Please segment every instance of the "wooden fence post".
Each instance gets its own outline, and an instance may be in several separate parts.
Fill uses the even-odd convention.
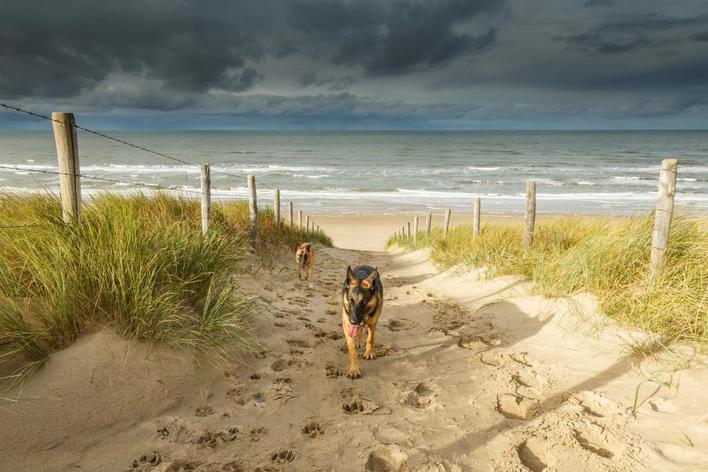
[[[536,181],[527,181],[526,198],[525,229],[523,241],[523,246],[524,252],[528,255],[531,251],[533,244],[535,224],[536,208]]]
[[[294,215],[293,202],[291,201],[289,201],[289,225],[291,229],[293,228],[294,220]]]
[[[308,214],[306,217],[306,232],[310,233],[310,217]]]
[[[430,210],[427,214],[426,219],[426,227],[427,236],[430,236],[431,232],[432,224],[432,213]]]
[[[210,221],[210,166],[208,164],[200,166],[201,180],[201,226],[203,235],[207,235],[209,229]]]
[[[447,209],[445,212],[444,225],[444,237],[447,237],[450,222],[451,214],[451,209]]]
[[[257,242],[257,219],[258,215],[257,200],[257,192],[255,179],[255,175],[248,175],[248,185],[250,193],[249,202],[250,229],[251,231],[251,241],[254,248],[256,248]]]
[[[277,230],[280,230],[281,225],[280,210],[280,191],[279,189],[275,189],[274,194],[274,216]]]
[[[481,202],[480,197],[475,197],[473,204],[473,238],[478,238],[480,231],[480,222],[481,206]]]
[[[407,227],[408,239],[410,239],[412,235],[411,230],[411,223],[409,220],[407,223]]]
[[[303,228],[303,215],[302,210],[298,210],[298,215],[299,223],[298,228],[301,232]]]
[[[413,237],[414,243],[417,243],[419,227],[419,217],[417,214],[414,218],[414,235]]]
[[[80,170],[78,144],[74,113],[52,112],[52,123],[58,160],[60,191],[63,221],[67,223],[81,221],[81,201]]]
[[[657,198],[655,210],[655,219],[652,238],[652,245],[650,263],[650,285],[654,285],[660,275],[663,268],[665,253],[668,245],[674,205],[674,198],[676,189],[677,167],[678,161],[675,159],[667,159],[662,161],[659,181]]]

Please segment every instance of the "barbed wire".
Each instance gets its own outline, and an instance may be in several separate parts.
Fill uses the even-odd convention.
[[[158,156],[180,163],[192,166],[200,166],[198,164],[157,151],[155,151],[144,146],[132,143],[82,126],[74,124],[75,128],[83,131],[133,148]],[[59,123],[66,125],[64,121],[55,119],[50,116],[28,110],[4,103],[0,103],[0,107],[46,120]],[[230,176],[236,178],[244,178],[241,176],[212,168],[210,172]]]
[[[21,172],[28,172],[55,175],[73,175],[90,180],[94,180],[112,183],[122,184],[137,187],[142,187],[153,190],[164,190],[168,191],[189,193],[202,196],[203,192],[200,190],[194,190],[171,186],[142,182],[134,182],[83,174],[75,174],[49,170],[15,166],[0,164],[0,169],[6,169]],[[210,195],[214,197],[228,197],[239,198],[235,195],[214,189],[210,189]]]

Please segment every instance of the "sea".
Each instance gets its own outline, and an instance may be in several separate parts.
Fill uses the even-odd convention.
[[[655,203],[661,159],[677,158],[679,162],[676,200],[678,207],[693,213],[708,214],[708,131],[459,132],[277,132],[243,131],[123,132],[105,134],[164,155],[160,155],[80,131],[78,136],[83,195],[89,197],[100,192],[153,192],[159,186],[187,196],[196,196],[200,185],[199,164],[210,163],[214,200],[244,199],[247,194],[247,174],[255,175],[261,205],[272,205],[273,189],[280,189],[283,205],[292,200],[296,208],[312,213],[345,214],[374,212],[387,213],[451,209],[457,212],[471,212],[473,197],[481,196],[483,212],[495,214],[522,214],[525,207],[525,190],[528,179],[537,182],[537,212],[549,214],[641,214],[650,211]],[[0,164],[11,168],[0,168],[0,192],[58,191],[57,157],[51,132],[0,132]]]

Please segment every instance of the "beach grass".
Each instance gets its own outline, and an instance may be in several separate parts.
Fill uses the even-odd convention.
[[[210,232],[205,238],[201,233],[200,208],[197,200],[159,194],[155,196],[135,194],[129,196],[99,195],[82,208],[82,223],[66,225],[62,222],[60,204],[56,196],[48,194],[18,195],[0,195],[0,359],[19,367],[4,380],[11,382],[41,364],[52,351],[68,346],[82,333],[110,326],[123,336],[179,348],[216,352],[220,358],[226,359],[240,352],[258,349],[259,343],[253,333],[253,320],[263,308],[263,303],[240,289],[233,275],[246,269],[258,257],[251,248],[248,207],[244,201],[213,205]],[[304,239],[330,246],[332,241],[322,232],[306,233],[283,226],[277,230],[272,210],[259,212],[258,254],[292,248]]]
[[[515,274],[526,276],[533,281],[534,292],[553,297],[566,296],[581,292],[588,292],[596,295],[605,314],[627,325],[641,328],[664,337],[668,341],[682,339],[694,341],[705,347],[708,342],[708,224],[705,219],[680,215],[674,216],[664,270],[655,284],[649,285],[649,263],[654,215],[643,217],[620,218],[602,217],[559,217],[538,222],[532,251],[527,256],[522,249],[523,224],[499,223],[483,225],[480,237],[473,239],[471,225],[451,228],[446,239],[438,228],[428,236],[420,232],[417,243],[400,236],[392,237],[387,243],[410,249],[430,247],[433,262],[443,268],[461,264],[484,268],[487,277]]]

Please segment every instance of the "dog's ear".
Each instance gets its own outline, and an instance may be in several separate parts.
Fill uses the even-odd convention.
[[[376,267],[373,272],[365,279],[362,281],[362,285],[366,288],[370,288],[372,291],[375,290],[375,282],[376,280],[379,276],[378,270]]]
[[[351,266],[348,266],[347,268],[346,279],[347,284],[351,285],[353,281],[357,280],[351,268]]]

